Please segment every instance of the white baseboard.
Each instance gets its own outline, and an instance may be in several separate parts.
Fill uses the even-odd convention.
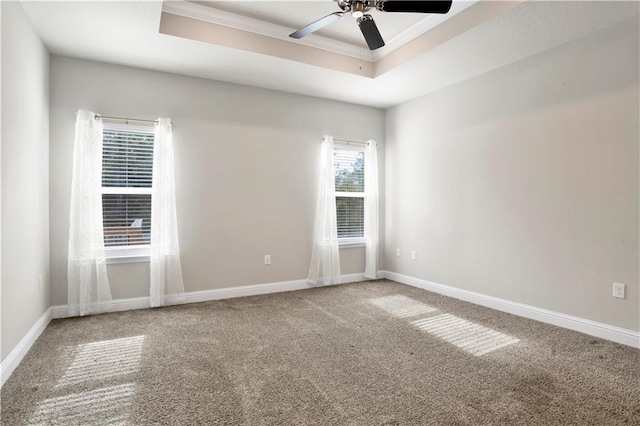
[[[48,325],[52,318],[52,313],[51,308],[48,308],[22,339],[18,344],[0,364],[0,388],[1,388],[38,338]]]
[[[150,297],[137,297],[135,298],[118,299],[112,300],[109,304],[109,308],[108,312],[116,312],[149,308],[150,306]],[[68,305],[55,305],[51,307],[52,315],[52,319],[68,318],[74,315],[69,315],[69,310]]]
[[[533,306],[498,298],[421,279],[412,277],[389,271],[384,271],[384,275],[387,279],[447,296],[512,314],[580,332],[637,348],[640,348],[640,333],[635,331],[621,328],[590,320],[564,314]]]
[[[185,293],[185,303],[193,303],[241,297],[267,294],[291,291],[312,288],[312,285],[303,280],[294,280],[292,281],[279,282],[218,289],[191,292]]]
[[[186,292],[180,304],[189,303],[194,303],[225,299],[291,291],[314,288],[315,286],[303,279],[298,280],[241,286],[190,292]],[[120,299],[112,300],[109,312],[114,312],[150,308],[150,297],[138,297],[136,298]],[[52,315],[52,319],[65,318],[69,317],[67,305],[51,306]],[[350,274],[342,275],[340,280],[342,284],[364,281],[366,280],[363,273]],[[379,272],[378,276],[383,279],[383,273]]]

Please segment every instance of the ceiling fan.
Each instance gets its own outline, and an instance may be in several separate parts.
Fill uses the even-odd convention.
[[[399,12],[430,13],[445,14],[449,12],[452,4],[452,0],[445,1],[431,0],[334,0],[342,11],[332,13],[300,29],[289,35],[291,38],[299,39],[324,27],[339,20],[346,15],[350,14],[356,19],[358,24],[370,50],[374,50],[386,45],[371,15],[366,12],[373,8],[383,12]]]

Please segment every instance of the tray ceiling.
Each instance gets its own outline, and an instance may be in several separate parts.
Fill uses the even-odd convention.
[[[183,37],[161,32],[164,2],[158,1],[24,1],[20,3],[51,54],[165,72],[169,81],[177,74],[385,108],[402,103],[491,71],[628,20],[637,20],[640,4],[636,2],[601,1],[492,1],[482,0],[380,57],[359,58],[360,53],[368,51],[343,40],[350,40],[337,28],[330,28],[331,33],[317,36],[316,42],[323,44],[324,48],[288,41],[287,27],[298,21],[304,25],[310,20],[297,9],[283,15],[274,8],[287,6],[255,5],[242,1],[222,6],[228,9],[232,7],[249,8],[246,13],[257,13],[255,7],[264,8],[283,20],[271,22],[220,9],[218,14],[229,13],[283,29],[282,39],[179,15],[170,15],[192,25],[179,27],[183,32],[193,31]],[[195,27],[218,30],[222,35],[232,28],[243,38],[211,40],[213,33],[195,34]],[[292,54],[291,48],[274,49],[273,41],[296,47],[297,54],[313,58],[306,61],[284,55]],[[214,5],[178,2],[210,10]],[[129,73],[122,68],[123,84],[139,84],[125,78]],[[343,54],[331,51],[337,45],[345,48]],[[309,6],[309,17],[314,20],[317,12]],[[240,48],[229,44],[253,41]],[[325,0],[330,13],[335,2]],[[273,51],[259,51],[266,43]],[[419,21],[411,28],[419,27],[423,21]],[[393,39],[403,38],[402,33]]]
[[[521,1],[499,2],[455,1],[448,14],[388,13],[371,10],[387,44],[373,52],[367,48],[356,22],[349,16],[301,39],[290,38],[289,34],[301,27],[322,17],[339,10],[334,1],[233,1],[220,2],[190,1],[167,1],[163,2],[160,33],[281,58],[373,78],[396,67],[418,55],[517,5]]]
[[[220,10],[266,21],[275,24],[295,29],[300,28],[324,16],[340,10],[334,1],[326,0],[316,1],[257,1],[237,2],[229,1],[195,2],[203,5]],[[385,40],[392,39],[419,22],[428,19],[428,15],[409,13],[385,13],[374,10],[369,11],[374,18]],[[317,35],[354,45],[368,50],[365,42],[354,19],[350,17],[345,18],[317,32]]]

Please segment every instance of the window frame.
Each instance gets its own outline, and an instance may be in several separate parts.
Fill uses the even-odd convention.
[[[344,248],[351,248],[366,247],[366,236],[364,228],[364,210],[363,213],[363,237],[338,237],[339,247]],[[334,141],[333,151],[334,157],[337,150],[361,152],[365,158],[366,156],[366,147],[359,144],[357,145],[350,143]],[[362,198],[363,200],[363,205],[365,205],[366,179],[364,181],[364,188],[363,192],[350,192],[336,191],[334,186],[334,197],[337,203],[337,197]],[[335,179],[335,162],[332,165],[332,170]]]
[[[150,262],[150,244],[142,244],[140,245],[118,246],[105,246],[105,256],[108,264]],[[113,122],[103,119],[103,130],[127,132],[146,133],[154,135],[154,145],[155,143],[155,126],[151,125],[129,124],[130,123]],[[107,187],[103,187],[101,182],[101,195],[116,194],[143,194],[152,196],[152,188]],[[101,155],[101,165],[104,166],[102,157]],[[102,234],[104,240],[104,224]],[[104,132],[103,134],[103,144],[104,142]]]

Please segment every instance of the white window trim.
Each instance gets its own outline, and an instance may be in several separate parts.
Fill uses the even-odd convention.
[[[108,264],[135,263],[150,262],[150,245],[146,245],[124,246],[109,246],[105,247],[105,256]],[[127,123],[111,122],[104,121],[103,124],[103,130],[136,132],[154,134],[154,127],[149,125],[136,125]],[[152,194],[152,188],[131,188],[101,187],[102,194]]]
[[[116,131],[124,131],[144,133],[154,134],[155,131],[154,124],[144,125],[138,124],[134,124],[119,122],[111,122],[106,119],[102,119],[103,123],[103,129],[107,130]]]
[[[351,237],[351,238],[346,237],[344,238],[339,238],[339,247],[342,248],[355,248],[366,247],[366,241],[365,237],[359,237],[355,238]]]
[[[344,150],[360,152],[364,152],[366,150],[365,149],[361,144],[357,144],[341,142],[335,141],[334,144],[334,149],[337,148]]]
[[[140,194],[151,194],[151,188],[136,188],[114,187],[102,187],[102,194],[115,194],[120,195],[118,194],[126,195],[135,194],[133,195]]]
[[[105,253],[108,264],[133,263],[148,262],[150,261],[150,245],[138,245],[136,246],[113,246],[105,247]]]
[[[365,197],[364,192],[348,192],[334,191],[335,196],[338,197],[346,197],[359,198],[363,198]]]

